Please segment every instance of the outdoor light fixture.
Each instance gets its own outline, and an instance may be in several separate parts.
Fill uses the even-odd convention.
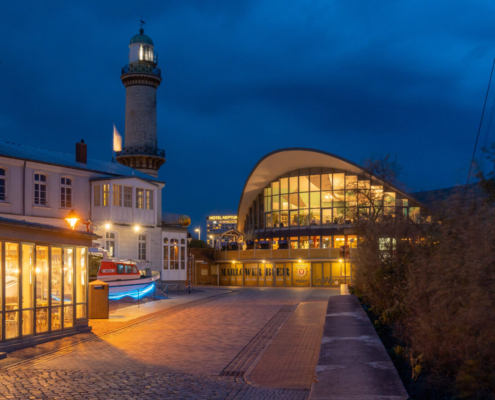
[[[202,240],[200,238],[201,232],[201,228],[199,227],[195,229],[195,232],[198,232],[198,240]]]
[[[299,263],[303,262],[300,260],[299,260],[298,259]]]
[[[139,225],[135,225],[134,228],[133,228],[136,233],[140,231],[140,226]]]
[[[66,220],[69,224],[72,229],[74,229],[76,224],[79,220],[79,218],[75,212],[74,210],[71,210],[66,218],[65,218]]]
[[[110,223],[106,223],[105,225],[105,229],[108,230],[111,228],[111,224]]]
[[[342,259],[340,259],[339,262],[342,262]]]
[[[262,260],[262,263],[265,263],[265,260]]]

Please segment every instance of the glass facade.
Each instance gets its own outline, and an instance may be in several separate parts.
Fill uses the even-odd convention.
[[[0,242],[0,307],[0,340],[2,341],[55,331],[74,326],[74,319],[86,319],[87,287],[87,247],[75,247],[39,245],[32,243]],[[76,316],[74,306],[74,299],[78,308]]]
[[[373,219],[379,219],[386,215],[390,216],[401,215],[419,222],[420,210],[412,201],[400,193],[366,177],[360,176],[349,172],[322,168],[312,168],[293,171],[274,180],[261,191],[251,206],[245,220],[245,233],[279,232],[283,237],[283,230],[328,228],[351,225],[360,218]]]

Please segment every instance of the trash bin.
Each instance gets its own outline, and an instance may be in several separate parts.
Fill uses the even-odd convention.
[[[89,283],[89,319],[109,319],[109,284],[102,281],[97,280]]]

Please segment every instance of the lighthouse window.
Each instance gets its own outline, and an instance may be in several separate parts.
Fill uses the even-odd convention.
[[[6,170],[2,168],[0,168],[0,201],[5,201],[6,199]]]
[[[46,180],[46,175],[40,174],[35,174],[34,197],[34,201],[35,205],[45,205],[48,203],[47,202],[46,192],[47,194],[46,185],[47,178]]]
[[[63,177],[62,179],[61,177],[61,207],[65,208],[69,208],[72,207],[72,179]]]
[[[154,62],[153,51],[151,47],[151,46],[144,45],[140,45],[139,56],[139,60],[142,61],[149,61]]]

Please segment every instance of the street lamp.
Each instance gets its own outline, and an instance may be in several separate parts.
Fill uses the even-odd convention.
[[[199,227],[195,229],[195,232],[198,232],[198,240],[200,240],[200,235],[201,231],[200,227]]]
[[[191,291],[191,280],[192,266],[191,268],[192,262],[192,257],[190,248],[190,244],[192,240],[192,238],[189,233],[187,239],[189,250],[189,286],[188,290],[190,295]]]
[[[209,235],[209,237],[211,241],[212,246],[210,247],[214,248],[215,246],[214,240],[214,236],[213,235]]]
[[[68,223],[69,223],[70,227],[74,230],[76,223],[80,220],[74,210],[71,210],[66,218],[65,218]]]

